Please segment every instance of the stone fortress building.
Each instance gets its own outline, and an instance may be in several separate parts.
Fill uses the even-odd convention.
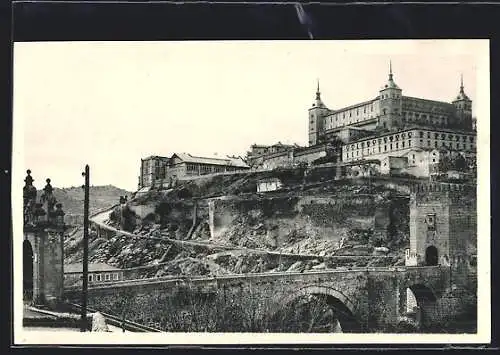
[[[379,91],[377,96],[369,100],[339,109],[329,109],[322,100],[318,81],[316,97],[308,113],[308,147],[288,149],[283,149],[278,152],[262,153],[263,145],[256,149],[254,145],[248,155],[250,165],[266,169],[286,165],[293,161],[291,151],[298,152],[306,158],[301,160],[310,163],[321,157],[333,156],[331,160],[348,167],[376,162],[379,172],[386,173],[397,170],[402,171],[414,176],[427,177],[435,172],[440,159],[444,157],[455,158],[460,155],[466,159],[476,159],[476,121],[472,114],[472,102],[465,92],[462,77],[458,95],[450,102],[445,102],[407,96],[403,95],[402,89],[396,84],[390,62],[388,80]]]
[[[188,154],[175,154],[171,157],[152,156],[141,160],[141,169],[139,179],[139,189],[153,185],[155,181],[163,179],[172,180],[192,177],[207,174],[243,171],[250,169],[257,170],[270,170],[278,168],[290,168],[307,165],[334,164],[341,168],[336,175],[351,177],[370,175],[393,175],[402,174],[418,177],[434,177],[442,173],[439,168],[440,161],[461,158],[469,165],[476,160],[476,121],[472,113],[472,101],[465,92],[462,77],[458,94],[449,102],[445,102],[407,96],[403,96],[403,90],[396,84],[392,70],[392,64],[389,62],[389,73],[387,81],[375,97],[369,100],[339,109],[330,109],[323,102],[318,81],[315,100],[308,110],[308,146],[302,147],[295,144],[284,144],[280,142],[272,145],[252,144],[245,159],[238,157],[229,157],[222,159],[195,157]]]

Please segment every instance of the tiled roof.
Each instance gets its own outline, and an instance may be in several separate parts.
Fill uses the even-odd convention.
[[[95,272],[114,271],[121,270],[120,268],[114,267],[104,263],[89,263],[88,266],[88,271],[91,272]],[[81,263],[74,263],[72,264],[65,264],[64,267],[64,272],[67,273],[72,273],[83,272],[83,264]]]
[[[248,168],[248,165],[240,158],[229,158],[231,157],[223,158],[217,158],[201,157],[193,156],[188,153],[175,153],[172,157],[176,156],[185,162],[192,163],[209,164],[214,165],[233,166],[245,168]]]

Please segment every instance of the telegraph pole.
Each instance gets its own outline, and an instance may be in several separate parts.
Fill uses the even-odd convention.
[[[81,320],[81,332],[87,331],[87,304],[88,282],[88,259],[89,219],[89,179],[90,175],[89,170],[89,166],[85,165],[85,171],[81,175],[85,177],[84,194],[84,223],[83,246],[83,282],[82,297]]]

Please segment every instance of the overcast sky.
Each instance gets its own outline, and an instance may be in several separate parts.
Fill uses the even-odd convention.
[[[244,155],[252,143],[271,144],[277,142],[307,144],[307,110],[313,102],[318,78],[324,103],[332,110],[373,98],[387,79],[391,59],[395,81],[406,95],[450,102],[458,92],[462,72],[466,92],[473,101],[473,110],[479,121],[487,119],[481,112],[488,112],[480,103],[481,92],[489,92],[488,81],[478,81],[477,72],[487,70],[488,41],[310,41],[126,42],[16,43],[14,47],[14,159],[25,160],[18,165],[21,170],[32,169],[37,188],[43,187],[45,178],[50,177],[55,187],[77,186],[83,183],[81,172],[87,163],[91,168],[91,183],[95,185],[111,184],[130,190],[136,190],[141,157],[152,155],[170,155],[174,152],[188,152],[194,155]]]

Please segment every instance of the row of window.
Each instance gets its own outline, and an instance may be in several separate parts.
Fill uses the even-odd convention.
[[[401,95],[392,93],[391,95],[387,94],[381,94],[380,97],[382,99],[387,99],[391,98],[396,99],[400,99],[401,97]]]
[[[431,132],[418,131],[416,133],[419,138],[423,138],[427,137],[427,139],[446,140],[460,142],[473,144],[475,140],[473,136],[464,135],[456,134],[451,134]],[[346,150],[352,149],[362,148],[366,145],[368,148],[371,144],[373,145],[396,141],[400,140],[404,140],[407,138],[412,138],[414,132],[410,131],[411,132],[405,132],[398,134],[383,137],[369,141],[364,141],[352,144],[345,146]]]
[[[411,140],[408,140],[407,143],[403,141],[387,144],[381,146],[369,148],[365,148],[357,149],[351,152],[346,152],[346,159],[367,155],[381,153],[394,150],[409,148],[411,147]],[[454,144],[451,142],[445,143],[447,142],[442,142],[441,146],[439,146],[436,140],[433,145],[429,139],[426,146],[428,148],[437,148],[441,147],[446,149],[453,149],[465,151],[466,150],[473,150],[473,146],[459,143]],[[423,140],[420,140],[420,144],[419,147],[423,148]]]
[[[209,165],[195,164],[186,164],[186,168],[187,172],[191,172],[203,174],[214,173],[231,171],[235,171],[238,170],[238,167],[230,166]]]
[[[111,281],[111,279],[114,281],[118,281],[119,279],[119,273],[104,273],[102,274],[89,274],[88,277],[88,281],[91,282]]]
[[[426,103],[425,101],[403,100],[403,108],[408,109],[412,109],[412,112],[413,111],[417,110],[431,112],[430,111],[437,113],[446,113],[449,111],[450,105],[446,104],[441,105],[434,103]]]

